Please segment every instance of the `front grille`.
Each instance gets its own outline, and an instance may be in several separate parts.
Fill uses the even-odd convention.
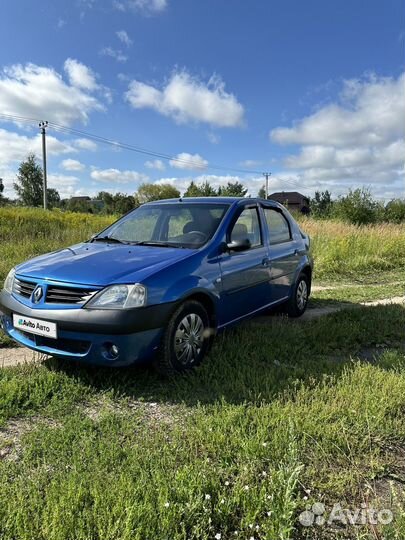
[[[36,283],[34,283],[30,282],[16,278],[14,279],[13,292],[15,293],[26,298],[30,298],[31,295],[36,286]]]
[[[45,302],[49,304],[76,304],[81,305],[87,302],[98,290],[93,289],[76,287],[71,287],[55,285],[47,285],[46,292]],[[19,278],[15,278],[13,288],[14,293],[25,298],[30,298],[37,284],[37,283],[30,282]]]
[[[46,303],[61,304],[82,304],[88,301],[97,291],[93,289],[72,288],[49,285],[47,288],[46,299]]]

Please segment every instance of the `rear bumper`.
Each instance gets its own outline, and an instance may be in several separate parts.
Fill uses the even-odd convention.
[[[158,348],[162,334],[175,304],[171,303],[125,311],[121,310],[93,310],[75,309],[65,310],[54,309],[48,310],[31,308],[21,303],[11,295],[2,291],[0,295],[0,320],[2,328],[8,336],[20,344],[36,351],[53,356],[82,361],[91,364],[114,366],[124,366],[150,358]],[[13,327],[12,313],[56,323],[58,328],[58,339],[47,338],[24,332]],[[118,347],[118,355],[114,356],[109,353],[112,345]]]

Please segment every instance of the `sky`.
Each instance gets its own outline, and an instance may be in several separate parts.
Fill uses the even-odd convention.
[[[30,151],[42,158],[38,120],[47,120],[48,184],[65,197],[96,194],[100,191],[134,193],[142,182],[172,183],[183,193],[192,178],[198,182],[207,180],[216,186],[239,180],[254,197],[264,182],[262,172],[271,172],[269,191],[296,190],[308,195],[328,189],[336,197],[351,188],[366,186],[381,200],[405,196],[405,6],[402,0],[35,0],[8,0],[0,5],[0,176],[5,184],[5,196],[15,197],[12,186],[19,164]],[[93,139],[90,135],[146,150],[145,154]]]

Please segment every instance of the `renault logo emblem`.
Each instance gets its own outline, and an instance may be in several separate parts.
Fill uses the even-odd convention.
[[[38,303],[41,299],[43,295],[43,290],[41,286],[39,284],[35,289],[32,295],[32,299],[33,303]]]

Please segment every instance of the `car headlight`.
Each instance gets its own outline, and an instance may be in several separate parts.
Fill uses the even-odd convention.
[[[6,278],[4,284],[4,290],[10,293],[12,293],[15,275],[15,268],[11,269]]]
[[[106,288],[89,300],[85,306],[86,308],[103,309],[129,309],[144,306],[146,302],[146,288],[140,284],[135,284],[131,285],[113,285]]]

